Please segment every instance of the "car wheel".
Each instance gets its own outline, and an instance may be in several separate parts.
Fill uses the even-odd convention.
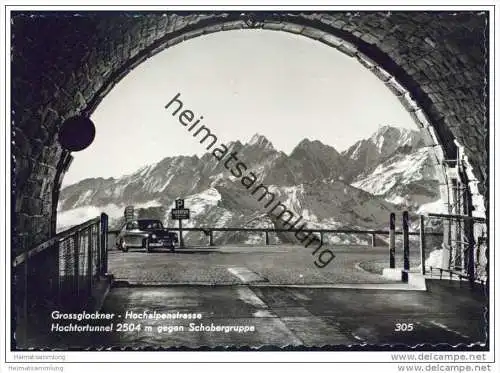
[[[120,240],[119,246],[122,251],[124,252],[128,252],[128,248],[123,240],[124,239]]]

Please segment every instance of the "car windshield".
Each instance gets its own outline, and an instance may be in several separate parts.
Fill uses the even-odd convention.
[[[156,220],[138,220],[138,225],[139,229],[143,230],[156,229],[162,229],[163,227],[162,223],[160,221]]]

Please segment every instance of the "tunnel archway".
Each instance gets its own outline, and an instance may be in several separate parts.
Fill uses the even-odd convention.
[[[57,140],[58,130],[66,119],[80,115],[87,117],[119,80],[143,61],[164,49],[188,39],[208,33],[237,29],[266,29],[295,33],[323,42],[356,59],[377,75],[394,93],[428,135],[429,144],[435,145],[436,163],[446,165],[448,160],[456,160],[460,149],[465,156],[469,194],[483,196],[487,210],[488,196],[487,53],[488,15],[484,13],[458,12],[288,12],[159,13],[101,13],[59,14],[13,13],[12,34],[12,66],[13,172],[14,249],[19,252],[39,243],[54,233],[57,201],[62,178],[71,161],[70,153],[62,149]]]

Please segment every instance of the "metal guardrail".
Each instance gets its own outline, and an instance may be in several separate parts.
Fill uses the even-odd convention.
[[[484,218],[465,215],[451,214],[428,214],[425,219],[429,226],[434,226],[443,232],[439,247],[443,251],[439,263],[432,266],[433,271],[439,270],[439,278],[443,278],[443,273],[447,273],[451,278],[456,278],[460,280],[467,279],[471,285],[479,283],[488,286],[489,272],[488,260],[489,261],[487,234],[488,230],[488,220]]]
[[[474,222],[481,223],[486,223],[487,219],[486,218],[471,216],[464,215],[450,214],[442,214],[430,213],[426,215],[429,217],[433,217],[447,219],[454,219],[466,221],[470,220]]]
[[[292,233],[300,232],[309,233],[315,233],[319,234],[319,241],[323,244],[324,234],[341,234],[364,235],[371,235],[371,245],[376,247],[376,235],[384,235],[389,236],[393,233],[396,235],[403,235],[404,231],[377,230],[366,230],[344,229],[299,229],[271,228],[253,228],[231,227],[222,227],[218,228],[210,227],[193,227],[180,229],[177,227],[168,227],[167,230],[172,231],[182,232],[186,231],[191,232],[201,232],[208,236],[210,246],[214,246],[213,232],[257,232],[264,233],[265,244],[269,246],[269,233],[279,233],[277,232]],[[109,230],[108,234],[118,235],[121,230]],[[419,236],[421,232],[408,232],[408,236]],[[429,232],[428,235],[433,235],[442,236],[442,233]]]
[[[404,211],[402,215],[402,230],[396,231],[396,214],[391,212],[389,220],[389,230],[326,229],[297,229],[275,228],[211,227],[189,227],[184,228],[172,227],[166,228],[171,231],[184,232],[201,232],[208,236],[209,246],[214,246],[214,232],[259,232],[265,234],[265,245],[269,245],[269,233],[277,233],[281,232],[290,233],[302,232],[307,233],[315,233],[321,244],[323,244],[324,234],[331,234],[372,235],[371,243],[373,247],[377,245],[376,235],[383,235],[388,236],[388,262],[389,268],[396,268],[396,236],[402,236],[403,258],[399,261],[398,266],[402,266],[402,280],[406,282],[410,271],[410,236],[419,236],[420,271],[422,275],[426,275],[426,262],[432,252],[447,245],[451,247],[450,257],[453,250],[455,254],[459,253],[463,264],[461,268],[452,265],[451,260],[449,264],[438,269],[442,272],[449,272],[457,276],[461,279],[467,278],[471,284],[478,282],[487,283],[488,274],[487,257],[487,247],[483,248],[485,241],[484,230],[487,225],[487,219],[483,218],[464,215],[442,214],[431,213],[419,216],[418,231],[410,231],[410,217],[408,211]],[[460,240],[451,240],[446,244],[447,237],[455,226],[461,229]],[[482,231],[481,236],[475,238],[479,226]],[[109,234],[118,234],[120,230],[110,230]],[[449,227],[445,222],[453,222]],[[441,222],[440,224],[434,225],[435,221]],[[412,260],[415,264],[415,254]],[[433,260],[436,260],[435,254]]]
[[[460,281],[463,279],[469,280],[469,278],[468,274],[458,271],[436,267],[429,267],[429,271],[430,277],[433,277],[434,273],[435,270],[439,272],[439,279],[442,280],[443,278],[443,273],[447,273],[450,281],[456,278]],[[475,278],[474,282],[483,286],[485,286],[485,285],[487,281],[484,279],[479,279]]]
[[[18,255],[13,261],[12,266],[14,281],[14,289],[17,325],[23,328],[25,334],[30,327],[30,323],[35,323],[37,318],[46,317],[47,313],[56,310],[78,310],[87,309],[91,304],[93,291],[102,276],[107,273],[107,230],[108,218],[105,213],[100,216],[62,232],[22,254]]]
[[[21,264],[26,260],[40,252],[41,252],[53,246],[57,243],[65,240],[66,238],[84,230],[91,226],[99,223],[101,218],[97,217],[81,224],[77,226],[72,227],[65,231],[61,232],[47,241],[40,244],[34,248],[26,252],[19,255],[14,259],[13,263],[13,267],[17,267],[20,263]]]

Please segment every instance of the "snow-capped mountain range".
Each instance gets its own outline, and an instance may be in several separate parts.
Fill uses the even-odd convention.
[[[302,215],[309,228],[356,228],[373,229],[386,228],[389,212],[407,209],[415,212],[428,206],[441,207],[436,169],[431,162],[430,149],[425,147],[418,131],[382,126],[369,138],[357,142],[341,154],[332,147],[318,141],[302,140],[289,155],[277,150],[265,136],[257,134],[246,144],[236,141],[227,144],[250,169],[260,176],[260,180],[297,216]],[[167,226],[176,226],[176,222],[170,220],[169,213],[176,198],[185,198],[185,206],[191,209],[191,220],[183,222],[186,227],[273,227],[275,223],[259,201],[219,162],[207,152],[202,157],[194,156],[167,157],[157,163],[145,166],[133,173],[119,178],[89,178],[68,186],[61,191],[58,209],[58,230],[64,229],[105,212],[110,216],[111,225],[118,225],[123,219],[123,208],[133,204],[143,216],[161,218]],[[261,234],[237,234],[223,232],[214,236],[216,243],[232,242],[249,243],[263,240]],[[329,239],[333,242],[362,242],[370,238],[338,235]],[[190,232],[185,242],[207,242],[202,233]],[[286,241],[286,237],[277,235],[271,239]]]

